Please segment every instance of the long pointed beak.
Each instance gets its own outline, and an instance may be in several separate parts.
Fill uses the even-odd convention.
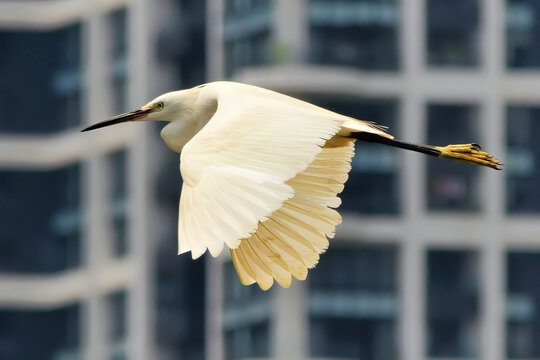
[[[148,108],[146,109],[142,109],[122,114],[116,116],[108,120],[94,124],[80,131],[83,132],[93,130],[104,127],[121,123],[131,121],[141,120],[148,114],[155,110],[152,108]]]

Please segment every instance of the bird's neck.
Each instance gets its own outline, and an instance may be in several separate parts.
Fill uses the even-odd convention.
[[[175,152],[180,153],[186,143],[204,127],[215,113],[218,104],[214,101],[195,105],[197,108],[189,109],[184,108],[177,118],[162,129],[161,136],[168,147]]]

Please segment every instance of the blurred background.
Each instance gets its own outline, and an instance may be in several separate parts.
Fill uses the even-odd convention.
[[[489,360],[540,359],[540,180],[540,24],[540,0],[0,0],[0,360],[142,359],[350,359],[371,360],[468,359]],[[177,256],[176,233],[180,179],[178,155],[169,151],[158,136],[162,124],[125,124],[82,135],[78,130],[111,115],[137,108],[161,93],[219,79],[230,79],[275,89],[354,117],[389,126],[391,133],[404,140],[440,145],[478,142],[507,164],[501,173],[371,144],[359,144],[341,207],[344,219],[330,248],[305,282],[295,281],[289,290],[276,285],[268,292],[241,286],[228,256],[192,261],[189,255]]]

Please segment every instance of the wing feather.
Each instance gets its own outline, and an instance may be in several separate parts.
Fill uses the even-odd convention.
[[[354,153],[354,140],[337,137],[328,142],[317,157],[304,171],[287,182],[294,190],[294,196],[288,200],[265,221],[260,222],[256,232],[248,238],[242,240],[238,248],[230,250],[234,261],[237,256],[237,251],[245,253],[248,248],[256,250],[258,254],[265,254],[261,258],[265,262],[267,269],[264,274],[256,273],[249,279],[256,283],[265,291],[269,286],[268,276],[270,276],[283,286],[288,288],[290,281],[284,281],[283,262],[288,268],[288,273],[300,280],[305,279],[309,269],[315,267],[319,260],[319,255],[327,249],[329,244],[327,237],[333,237],[336,225],[341,223],[341,217],[337,211],[329,207],[339,201],[337,194],[343,189],[343,182],[336,181],[331,174],[335,171],[342,175],[346,175],[350,168],[349,163]],[[242,282],[249,275],[239,266],[235,266]],[[327,158],[330,152],[338,160],[329,162],[320,162],[320,158]],[[266,250],[260,248],[260,240],[267,246]],[[305,175],[307,171],[316,175]],[[279,265],[280,272],[275,271]],[[333,188],[328,188],[329,183]],[[274,264],[268,263],[274,260]]]
[[[178,236],[180,253],[191,251],[193,258],[200,257],[208,248],[212,256],[218,256],[226,243],[231,249],[231,257],[243,285],[256,283],[264,290],[270,289],[275,279],[282,287],[289,287],[293,277],[302,280],[306,278],[309,270],[318,263],[320,254],[328,248],[328,237],[333,237],[336,225],[341,222],[341,217],[335,209],[341,202],[338,196],[347,180],[351,159],[354,154],[354,139],[344,137],[349,129],[380,133],[380,129],[277,93],[258,88],[237,84],[214,89],[218,104],[216,112],[207,124],[184,146],[181,157],[181,171],[184,182],[180,203]]]
[[[204,128],[200,131],[184,146],[181,156],[181,172],[184,181],[179,212],[179,253],[191,251],[193,259],[201,256],[208,247],[212,256],[217,256],[224,247],[217,242],[223,242],[233,249],[238,247],[242,239],[249,238],[268,217],[282,207],[283,203],[294,196],[294,184],[286,183],[311,164],[329,139],[339,132],[343,120],[341,116],[318,108],[280,94],[261,89],[249,94],[245,90],[253,91],[251,87],[239,86],[225,92],[217,92],[218,104],[216,112]],[[235,257],[241,264],[243,258],[252,265],[251,272],[259,278],[261,271],[270,269],[253,265],[251,261],[265,265],[263,260],[255,258],[256,253],[251,249],[243,251],[243,257]],[[321,198],[335,195],[335,184],[312,184]],[[323,160],[342,167],[341,161]],[[329,166],[325,162],[314,166]],[[287,279],[280,280],[287,284]]]
[[[231,254],[232,256],[233,263],[236,269],[239,276],[240,280],[243,285],[250,285],[256,282],[254,273],[249,264],[246,260],[241,249]]]

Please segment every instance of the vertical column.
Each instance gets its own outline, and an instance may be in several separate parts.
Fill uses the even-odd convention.
[[[224,280],[223,271],[223,262],[216,259],[210,259],[206,263],[206,299],[205,308],[206,320],[205,339],[206,359],[211,360],[222,360],[224,356],[223,321],[223,285]],[[224,46],[224,25],[225,7],[224,0],[206,0],[206,40],[207,54],[212,54],[207,59],[207,80],[210,81],[220,80],[224,78],[225,61]]]
[[[400,191],[402,202],[402,209],[407,225],[412,230],[417,229],[418,222],[424,218],[426,198],[425,187],[425,177],[426,169],[424,156],[420,156],[416,153],[407,151],[399,155],[403,157],[401,170],[402,180],[400,183]],[[418,93],[413,91],[409,94],[405,94],[402,99],[401,109],[400,136],[409,141],[420,143],[424,143],[424,139],[425,135],[423,129],[425,121],[425,105],[422,101]]]
[[[425,48],[424,43],[425,13],[423,0],[403,0],[401,4],[401,25],[400,38],[401,60],[404,80],[402,92],[401,121],[400,135],[409,141],[423,142],[424,135],[423,131],[424,119],[424,105],[418,80],[422,75]],[[401,183],[401,188],[405,217],[413,222],[424,210],[424,199],[425,163],[424,159],[410,152],[403,153],[405,166],[402,167],[403,179]]]
[[[308,284],[304,281],[293,281],[292,285],[289,289],[285,289],[276,284],[273,302],[272,332],[271,337],[273,350],[272,355],[277,359],[304,359],[308,358],[308,346],[309,326],[307,292]]]
[[[153,135],[150,129],[151,124],[139,124],[135,130],[134,137],[129,153],[128,182],[128,189],[132,203],[133,212],[129,232],[129,238],[132,251],[130,255],[133,260],[132,279],[128,292],[128,315],[129,359],[139,360],[155,359],[152,338],[154,332],[153,309],[153,294],[155,293],[152,282],[152,272],[154,251],[151,227],[151,215],[158,213],[152,209],[151,193],[152,189],[149,153],[150,149],[149,136]],[[149,0],[132,0],[128,9],[129,35],[129,59],[131,60],[129,72],[129,102],[132,108],[139,106],[149,98],[150,78],[149,74],[154,48],[150,43],[151,36],[150,32],[160,25],[152,21],[154,3]]]
[[[205,338],[206,360],[224,360],[223,320],[224,274],[224,264],[223,257],[216,259],[207,256],[206,263],[206,295],[205,313],[206,317]]]
[[[424,284],[425,264],[424,254],[425,250],[418,241],[409,242],[410,239],[404,239],[405,241],[400,253],[400,271],[401,297],[400,320],[399,333],[400,337],[399,348],[403,360],[416,360],[425,358],[425,315],[423,311],[425,307],[425,288]]]
[[[401,188],[402,207],[406,221],[406,234],[402,240],[402,245],[400,249],[400,292],[401,304],[399,322],[399,349],[403,360],[416,360],[425,358],[424,344],[425,320],[423,311],[425,302],[424,279],[425,270],[424,249],[418,236],[421,228],[420,223],[424,219],[425,195],[425,162],[423,158],[410,152],[405,152],[403,162]],[[424,72],[425,46],[425,0],[402,0],[401,5],[401,30],[399,34],[401,60],[404,82],[403,81],[400,132],[401,136],[409,141],[422,142],[424,137],[423,128],[425,114],[424,107],[424,102],[418,80]]]
[[[501,75],[504,68],[506,55],[505,48],[505,16],[506,6],[505,2],[495,2],[488,0],[479,0],[481,8],[482,20],[481,44],[482,58],[486,71],[493,73],[497,75]]]
[[[481,289],[483,292],[481,300],[482,317],[481,352],[481,359],[486,360],[505,360],[505,335],[504,331],[505,317],[505,301],[506,297],[505,290],[505,262],[504,249],[498,242],[484,249],[482,259],[482,273],[483,285]]]
[[[483,170],[481,181],[484,185],[484,208],[486,212],[486,223],[484,235],[482,271],[483,284],[482,291],[482,328],[481,358],[485,360],[503,360],[505,356],[505,335],[504,330],[505,319],[504,304],[505,294],[504,285],[505,281],[504,240],[501,236],[505,215],[505,183],[503,174]],[[504,72],[505,60],[505,1],[481,0],[483,18],[482,47],[482,56],[484,73],[490,90],[485,94],[484,109],[482,124],[483,141],[487,150],[502,159],[506,158],[504,132],[505,124],[504,113],[505,109],[504,98],[501,89]]]
[[[88,191],[85,195],[88,208],[88,231],[84,240],[85,265],[88,273],[88,282],[89,294],[85,300],[83,308],[83,317],[82,326],[86,327],[82,331],[84,339],[86,339],[85,352],[87,359],[96,359],[105,358],[107,344],[105,336],[105,330],[107,327],[107,320],[104,314],[104,304],[98,283],[99,270],[102,266],[104,257],[106,252],[105,245],[106,238],[102,230],[104,223],[102,215],[106,201],[103,191],[104,185],[102,176],[103,160],[97,157],[99,155],[93,155],[86,163],[83,170],[83,177],[85,180],[82,185]]]
[[[503,95],[501,89],[503,80],[505,57],[505,29],[504,25],[505,7],[505,2],[495,2],[488,0],[482,0],[483,18],[483,52],[485,81],[489,84],[484,103],[485,109],[482,120],[482,132],[484,136],[483,141],[487,150],[501,158],[505,159],[505,141],[504,137],[505,121],[505,107]],[[481,179],[485,185],[485,208],[490,219],[490,225],[500,224],[504,217],[504,197],[500,194],[505,194],[504,176],[490,172],[484,171],[484,175],[489,174]]]
[[[274,46],[284,47],[290,53],[286,61],[300,63],[305,59],[307,54],[309,41],[309,0],[297,0],[293,1],[287,0],[277,0],[272,2],[275,8],[273,12],[274,28]]]
[[[84,300],[81,326],[83,326],[82,332],[85,345],[85,359],[96,359],[105,358],[107,342],[105,336],[105,330],[107,326],[107,320],[104,314],[104,305],[98,282],[99,271],[105,254],[105,238],[103,230],[103,208],[101,204],[105,203],[105,197],[102,191],[103,187],[102,169],[103,161],[94,154],[86,163],[83,169],[83,188],[87,190],[85,195],[87,207],[88,221],[88,231],[84,239],[83,254],[87,256],[84,260],[88,277],[88,296]]]
[[[105,330],[107,326],[104,314],[104,306],[98,286],[98,273],[106,256],[107,226],[107,221],[105,217],[106,195],[103,174],[103,160],[99,153],[92,153],[85,164],[83,174],[85,194],[86,213],[88,217],[86,236],[83,240],[83,253],[86,257],[84,263],[87,268],[90,290],[83,306],[83,332],[85,341],[85,356],[89,359],[106,358],[106,345]],[[87,86],[83,101],[86,111],[85,117],[87,122],[92,122],[106,114],[106,101],[103,89],[107,87],[105,51],[103,41],[106,36],[104,29],[103,19],[99,14],[90,13],[83,23],[83,58],[85,62],[84,66]]]
[[[207,37],[207,54],[212,55],[207,57],[207,77],[208,81],[220,80],[224,78],[225,59],[224,52],[224,17],[225,13],[224,6],[224,0],[207,0],[206,5],[206,20],[208,25],[206,29]]]
[[[490,91],[484,95],[480,120],[481,120],[481,140],[485,150],[495,155],[498,159],[504,161],[506,157],[505,134],[504,135],[505,123],[505,107],[504,100],[500,93],[496,89]],[[481,189],[482,191],[483,208],[486,214],[487,228],[490,228],[484,234],[496,237],[500,234],[499,228],[505,216],[505,196],[506,192],[505,185],[505,177],[504,172],[498,172],[488,169],[483,169],[480,176],[480,180],[483,185]],[[491,89],[498,87],[501,82],[497,78],[493,79],[494,75],[490,75],[486,81],[492,84]],[[489,238],[490,244],[495,238]]]
[[[425,26],[426,22],[425,15],[425,0],[403,0],[399,3],[401,7],[400,25],[401,29],[399,35],[401,60],[402,68],[406,76],[412,76],[416,75],[422,70],[425,58]]]
[[[278,359],[304,359],[309,357],[308,349],[309,323],[307,304],[307,282],[294,282],[289,289],[284,289],[279,286],[275,286],[273,302],[273,314],[271,327],[272,331],[271,336],[272,355]],[[277,0],[273,2],[274,7],[273,14],[273,24],[274,46],[282,48],[287,52],[287,57],[283,60],[287,63],[302,63],[306,58],[308,52],[309,36],[309,0]]]

